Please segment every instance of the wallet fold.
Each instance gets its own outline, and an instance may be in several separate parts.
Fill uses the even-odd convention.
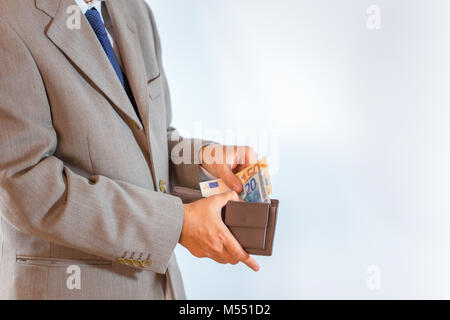
[[[225,224],[247,253],[255,255],[272,256],[273,244],[279,204],[278,200],[273,199],[270,203],[263,203],[241,202],[229,201],[222,211],[222,218]],[[198,190],[175,186],[173,189],[172,195],[180,197],[184,203],[190,203],[199,200],[203,198],[200,190]]]

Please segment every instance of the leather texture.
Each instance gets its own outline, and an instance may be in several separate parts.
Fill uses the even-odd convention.
[[[202,145],[202,141],[181,138],[171,124],[172,113],[168,86],[162,62],[160,41],[152,12],[143,0],[110,0],[104,2],[113,24],[114,38],[141,117],[141,122],[102,46],[87,20],[81,13],[80,28],[67,27],[77,6],[73,0],[1,0],[0,5],[0,239],[0,299],[164,299],[168,275],[175,299],[185,299],[183,283],[174,253],[182,227],[184,210],[180,199],[170,194],[170,185],[197,186],[200,180],[200,167],[195,159]],[[190,147],[191,161],[187,164],[170,161],[173,148],[181,141]],[[81,290],[70,290],[67,286],[68,268],[74,264],[81,269]]]

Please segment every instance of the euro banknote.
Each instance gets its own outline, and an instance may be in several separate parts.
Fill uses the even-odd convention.
[[[253,176],[257,173],[261,171],[263,174],[263,181],[266,187],[266,189],[269,195],[272,194],[272,189],[268,165],[267,157],[263,157],[263,158],[259,160],[254,164],[249,166],[243,170],[236,174],[236,175],[239,179],[243,185]]]
[[[266,156],[256,163],[247,167],[236,175],[243,185],[243,190],[240,195],[240,199],[251,202],[269,202],[272,189]],[[200,183],[200,188],[203,196],[208,197],[232,190],[220,179],[217,179]]]
[[[208,197],[226,192],[231,191],[231,189],[220,179],[216,179],[218,180],[213,180],[200,183],[200,187],[202,194],[203,197]]]
[[[265,203],[270,202],[269,196],[264,181],[264,177],[261,170],[254,175],[249,179],[246,182],[243,186],[243,190],[240,195],[241,199],[248,202]]]

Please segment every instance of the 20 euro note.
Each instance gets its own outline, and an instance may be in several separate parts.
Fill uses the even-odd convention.
[[[263,158],[259,160],[254,164],[249,166],[243,170],[236,174],[236,175],[243,185],[245,185],[248,180],[252,177],[259,172],[262,172],[263,176],[263,180],[267,192],[270,196],[272,193],[272,188],[269,171],[267,157],[263,157]]]
[[[250,202],[262,203],[266,203],[270,202],[268,191],[264,182],[264,177],[261,170],[254,175],[249,179],[246,182],[243,186],[243,190],[240,195],[240,198],[245,201]]]

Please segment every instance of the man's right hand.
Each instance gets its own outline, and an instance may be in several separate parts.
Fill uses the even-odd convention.
[[[179,242],[191,252],[195,256],[201,258],[205,257],[210,258],[220,263],[225,264],[229,263],[234,265],[240,262],[242,262],[255,271],[259,271],[259,266],[255,260],[247,253],[233,236],[222,220],[221,215],[221,211],[228,201],[238,201],[240,200],[236,192],[232,191],[200,200],[193,203],[184,205],[184,219],[183,226]]]

